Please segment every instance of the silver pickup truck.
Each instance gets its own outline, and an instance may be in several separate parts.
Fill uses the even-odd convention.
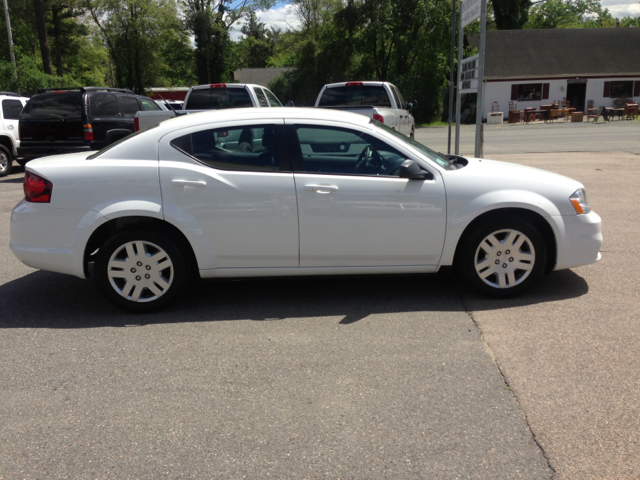
[[[416,101],[406,103],[398,89],[392,84],[388,82],[368,81],[358,81],[356,82],[344,82],[325,85],[318,96],[314,107],[338,109],[364,115],[381,122],[414,139],[415,121],[410,112],[416,105]]]
[[[215,110],[219,109],[253,107],[259,108],[270,107],[278,107],[283,106],[276,96],[268,89],[259,85],[251,84],[220,84],[201,85],[190,87],[181,110],[143,111],[137,112],[134,121],[134,127],[135,131],[145,130],[165,120],[178,116],[206,110]]]

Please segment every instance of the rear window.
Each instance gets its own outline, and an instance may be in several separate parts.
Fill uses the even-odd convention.
[[[319,106],[323,107],[340,106],[370,106],[391,107],[391,103],[388,95],[383,86],[342,86],[338,87],[326,88],[320,100]]]
[[[49,93],[33,96],[26,105],[21,116],[23,120],[49,120],[72,121],[82,121],[82,113],[83,109],[82,96],[82,92],[66,92],[64,93]]]
[[[249,94],[245,88],[211,88],[209,89],[202,89],[192,90],[188,98],[185,110],[198,110],[221,109],[232,108],[253,107]]]

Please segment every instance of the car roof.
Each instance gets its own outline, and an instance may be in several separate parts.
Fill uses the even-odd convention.
[[[179,129],[210,123],[250,120],[258,122],[262,120],[289,119],[331,121],[342,121],[352,124],[366,126],[371,122],[370,118],[363,115],[338,110],[319,108],[274,107],[270,108],[245,108],[204,111],[180,116],[160,123],[158,133],[164,134]]]
[[[251,87],[268,88],[263,86],[255,84],[230,83],[219,83],[217,84],[204,84],[190,87],[192,91],[193,90],[206,89],[215,88],[214,85],[219,86],[219,88],[240,88]]]

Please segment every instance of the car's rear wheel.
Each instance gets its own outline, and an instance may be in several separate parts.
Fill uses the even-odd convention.
[[[110,237],[98,250],[94,271],[97,284],[107,299],[120,308],[135,312],[146,312],[153,311],[165,306],[184,290],[188,282],[189,275],[187,260],[174,240],[163,233],[152,230],[139,229],[122,231]]]
[[[0,177],[4,177],[10,173],[12,168],[12,156],[8,149],[4,146],[0,144]]]
[[[531,287],[542,273],[546,262],[547,250],[543,236],[534,224],[523,220],[514,218],[495,221],[482,227],[471,234],[466,241],[460,254],[458,266],[464,278],[470,285],[483,294],[496,297],[506,297],[516,295]]]

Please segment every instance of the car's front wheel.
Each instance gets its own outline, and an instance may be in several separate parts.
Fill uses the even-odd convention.
[[[173,239],[163,233],[152,230],[138,229],[119,232],[108,239],[100,248],[97,254],[94,271],[98,286],[110,302],[123,309],[135,312],[146,312],[153,311],[165,306],[184,290],[189,279],[188,264],[185,257]]]
[[[547,257],[547,249],[543,236],[535,225],[524,220],[514,218],[491,222],[472,233],[466,241],[460,254],[458,267],[466,281],[479,292],[493,297],[506,297],[516,295],[531,287],[543,272]]]
[[[0,177],[4,177],[10,173],[12,168],[12,156],[8,149],[4,146],[0,144]]]

